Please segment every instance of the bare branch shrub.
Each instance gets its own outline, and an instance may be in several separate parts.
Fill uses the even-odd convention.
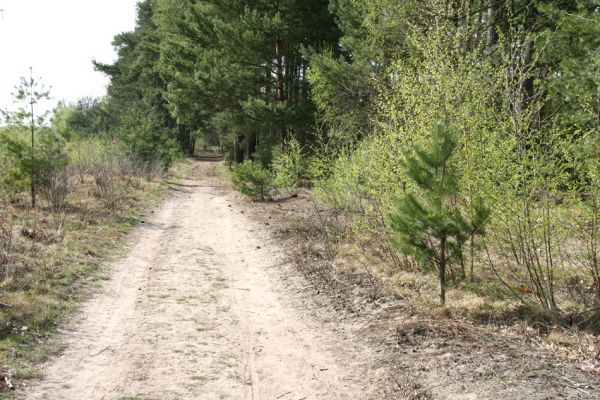
[[[141,180],[145,175],[145,163],[138,157],[132,156],[127,157],[123,157],[118,160],[119,172],[124,183],[128,187],[141,188]]]
[[[154,178],[158,178],[164,175],[165,169],[161,160],[159,156],[157,156],[152,159],[144,161],[142,172],[143,172],[143,176],[148,180],[150,180]]]
[[[13,258],[13,251],[14,239],[12,226],[4,220],[0,214],[0,281],[2,281],[10,275]]]
[[[105,206],[111,209],[117,208],[122,199],[122,194],[121,169],[118,161],[115,157],[106,155],[90,167],[90,173],[93,177],[95,186],[94,195],[103,202]]]
[[[317,216],[321,228],[321,232],[324,239],[324,245],[327,258],[331,261],[335,260],[336,256],[338,255],[342,239],[346,228],[342,221],[343,217],[339,209],[323,207],[317,201],[314,196],[311,196],[314,211]]]
[[[58,213],[64,210],[68,204],[67,197],[73,191],[74,187],[72,180],[72,176],[74,176],[74,171],[68,167],[64,167],[62,168],[56,168],[46,172],[43,180],[44,184],[40,188],[41,193],[48,203],[49,206],[54,213]]]

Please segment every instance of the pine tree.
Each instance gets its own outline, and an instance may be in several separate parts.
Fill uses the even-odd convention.
[[[30,67],[30,78],[21,77],[19,85],[15,87],[16,91],[13,95],[15,102],[20,106],[16,112],[2,111],[4,122],[11,126],[26,128],[30,133],[30,138],[29,159],[23,156],[24,152],[21,148],[22,143],[17,140],[8,139],[9,147],[13,153],[19,160],[21,174],[28,170],[31,195],[31,207],[35,209],[36,205],[37,184],[36,179],[38,172],[36,156],[36,133],[46,124],[49,111],[36,114],[36,107],[42,102],[50,99],[50,91],[38,80],[34,79],[32,70]]]
[[[286,136],[293,135],[302,142],[310,138],[314,123],[314,109],[307,80],[308,60],[304,55],[303,49],[311,48],[316,53],[338,41],[339,32],[329,11],[327,0],[281,0],[273,1],[259,0],[251,2],[238,0],[157,0],[155,19],[160,40],[160,55],[157,67],[161,77],[167,82],[166,95],[169,110],[176,119],[205,134],[219,134],[222,144],[231,149],[236,161],[241,161],[240,152],[247,158],[268,158],[273,146],[280,144]]]
[[[408,190],[400,200],[396,212],[390,216],[392,228],[396,232],[395,243],[402,252],[414,255],[423,265],[436,267],[439,276],[440,292],[440,305],[445,305],[446,272],[450,261],[459,256],[464,243],[472,235],[480,235],[484,233],[483,229],[489,215],[489,211],[480,200],[470,205],[461,205],[459,182],[457,171],[451,162],[457,144],[450,129],[446,124],[440,123],[435,128],[431,142],[425,147],[415,145],[412,152],[406,154],[403,165],[410,184],[416,190]],[[465,212],[470,207],[469,213]]]
[[[94,63],[95,68],[110,78],[106,108],[112,119],[111,128],[116,137],[126,144],[128,150],[148,162],[161,158],[166,166],[172,160],[172,156],[180,150],[189,153],[193,152],[195,142],[192,132],[173,118],[169,110],[166,97],[167,83],[161,76],[158,70],[160,40],[154,18],[155,6],[153,1],[145,0],[137,3],[137,22],[134,30],[116,35],[113,41],[118,57],[113,64]]]

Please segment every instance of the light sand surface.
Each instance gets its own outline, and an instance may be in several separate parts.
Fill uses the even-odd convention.
[[[159,208],[152,218],[135,230],[129,238],[132,244],[128,255],[110,267],[111,277],[100,292],[82,306],[77,315],[62,329],[58,339],[65,343],[65,351],[42,367],[44,378],[30,383],[23,394],[26,399],[70,400],[117,399],[308,399],[364,399],[369,397],[366,387],[345,350],[344,343],[322,329],[290,301],[292,294],[281,283],[280,265],[286,261],[283,254],[273,241],[265,243],[257,233],[261,228],[233,208],[225,191],[221,191],[215,181],[202,178],[207,166],[197,166],[199,179],[189,179],[177,186],[175,194]]]

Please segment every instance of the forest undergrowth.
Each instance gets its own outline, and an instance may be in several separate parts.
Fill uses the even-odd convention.
[[[375,365],[386,365],[386,372],[379,383],[382,398],[428,399],[466,393],[476,393],[483,398],[530,398],[534,396],[589,398],[597,387],[597,350],[599,343],[597,336],[549,320],[545,323],[538,318],[531,318],[530,312],[498,313],[493,319],[473,312],[490,300],[465,288],[454,287],[449,290],[447,307],[439,308],[436,276],[422,271],[391,273],[378,254],[365,255],[364,250],[349,236],[339,237],[335,245],[331,244],[315,208],[313,193],[306,189],[300,189],[298,196],[269,202],[250,202],[242,197],[239,201],[248,216],[265,224],[277,243],[285,250],[296,274],[302,276],[301,295],[321,310],[329,310],[331,322],[342,335],[352,335],[377,351]],[[321,206],[322,218],[333,218],[331,211]],[[329,257],[330,245],[336,249],[334,258]],[[491,393],[494,384],[498,384],[497,392]]]
[[[249,161],[233,170],[234,182],[243,193],[264,201],[267,184],[276,198],[307,183],[312,187],[315,218],[323,235],[323,253],[333,264],[341,253],[358,262],[370,278],[393,291],[412,287],[426,305],[478,320],[500,322],[525,319],[542,332],[557,326],[600,334],[600,286],[598,198],[600,183],[598,150],[597,99],[590,90],[596,72],[581,69],[568,77],[538,69],[542,59],[555,60],[557,70],[568,67],[555,59],[562,37],[572,31],[575,21],[562,14],[560,26],[551,26],[550,19],[530,33],[525,25],[509,25],[517,16],[506,10],[507,26],[499,25],[493,38],[477,41],[475,14],[468,14],[470,2],[455,2],[459,23],[434,12],[427,27],[417,21],[401,34],[406,55],[381,59],[386,64],[362,82],[369,92],[366,120],[355,121],[364,109],[345,109],[335,95],[339,69],[357,65],[326,54],[317,56],[308,77],[322,127],[306,145],[293,138],[274,148],[269,162],[264,167],[273,177]],[[579,75],[588,84],[578,99],[563,100],[556,91],[563,85],[574,87],[570,79]],[[364,19],[365,36],[376,35],[378,29]],[[409,6],[396,10],[404,19],[414,18]],[[540,7],[537,12],[558,18],[553,9]],[[590,64],[595,66],[595,57],[586,52]],[[259,196],[247,187],[260,188]],[[365,12],[382,10],[374,5]],[[398,35],[397,30],[381,33]],[[589,29],[596,29],[591,18]]]

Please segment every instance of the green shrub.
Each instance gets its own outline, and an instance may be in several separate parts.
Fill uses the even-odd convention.
[[[243,163],[236,166],[233,171],[232,178],[234,187],[242,193],[254,199],[265,201],[271,198],[271,193],[274,187],[274,178],[272,173],[263,167],[260,163],[248,160]]]
[[[36,133],[36,142],[33,160],[31,154],[30,132],[20,127],[12,127],[4,129],[0,135],[2,159],[5,167],[1,177],[5,184],[7,189],[10,188],[14,193],[27,188],[31,183],[31,172],[35,170],[35,182],[37,186],[43,187],[50,184],[52,173],[57,170],[62,170],[69,164],[69,158],[65,140],[47,128]]]
[[[293,138],[285,142],[283,151],[278,151],[275,153],[272,167],[274,172],[274,185],[287,190],[291,196],[297,196],[302,176],[305,175],[306,168],[302,153],[303,149],[297,139]]]
[[[11,193],[15,193],[25,188],[29,185],[30,179],[31,164],[30,159],[30,150],[28,140],[28,133],[24,128],[16,127],[7,127],[2,130],[0,136],[0,152],[3,169],[0,171],[4,190]]]

